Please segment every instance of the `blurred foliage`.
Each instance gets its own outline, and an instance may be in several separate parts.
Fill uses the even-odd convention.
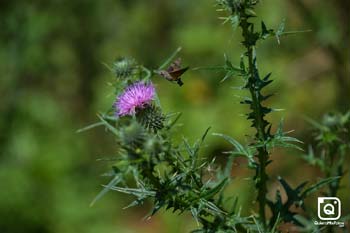
[[[324,177],[340,177],[327,184],[329,185],[327,189],[321,193],[327,197],[336,197],[338,193],[345,186],[341,186],[341,179],[346,179],[346,175],[348,168],[346,165],[347,157],[349,155],[350,145],[350,111],[343,114],[338,112],[333,112],[325,114],[321,122],[319,124],[316,120],[308,119],[308,121],[314,126],[314,140],[312,145],[309,145],[308,153],[302,157],[310,164],[319,168],[322,172]],[[345,222],[350,216],[350,214],[346,213],[348,215],[343,214],[340,219],[340,220]],[[327,232],[336,232],[336,227],[327,226]]]
[[[107,0],[103,1],[83,0],[68,1],[64,0],[38,1],[13,0],[0,2],[0,68],[1,72],[0,85],[0,167],[1,190],[0,195],[0,232],[32,232],[162,232],[165,228],[177,233],[194,228],[195,224],[167,213],[156,216],[151,222],[139,220],[147,214],[147,209],[137,208],[121,212],[120,208],[127,205],[130,201],[117,194],[108,195],[91,209],[88,205],[98,192],[99,184],[106,180],[96,177],[108,167],[104,162],[96,163],[94,159],[115,153],[116,147],[101,129],[91,134],[76,134],[74,130],[95,121],[94,115],[100,110],[109,109],[114,99],[113,90],[109,85],[109,70],[101,63],[109,63],[119,56],[131,56],[153,68],[178,46],[182,46],[183,62],[193,67],[206,65],[221,64],[225,50],[232,52],[226,55],[237,65],[240,60],[234,60],[242,51],[236,43],[237,35],[227,26],[219,26],[218,14],[213,10],[214,1],[167,1],[161,0],[145,1]],[[282,38],[280,46],[273,39],[258,48],[259,55],[266,58],[259,63],[263,73],[273,70],[276,81],[270,88],[272,92],[278,92],[278,98],[271,98],[269,104],[287,110],[285,125],[286,129],[295,129],[296,136],[306,142],[311,142],[309,127],[301,116],[307,115],[317,120],[324,112],[349,108],[349,29],[349,0],[316,1],[298,0],[274,1],[268,6],[257,10],[268,25],[277,27],[285,17],[287,28],[298,30],[311,29],[313,32]],[[174,88],[160,78],[157,83],[163,106],[166,110],[186,112],[181,121],[184,125],[178,135],[179,139],[184,135],[191,139],[201,134],[207,125],[211,125],[214,131],[232,135],[237,139],[248,126],[240,115],[246,111],[225,83],[219,84],[223,74],[203,71],[190,71],[182,78],[185,83],[182,89]],[[273,153],[274,165],[270,167],[271,173],[284,175],[295,187],[303,180],[312,180],[321,175],[319,170],[305,164],[301,166],[299,157],[281,153],[277,150]],[[245,199],[239,200],[242,210],[254,200],[254,193],[248,188],[252,181],[238,180],[226,192],[244,192]],[[220,153],[230,147],[217,137],[208,137],[206,152],[208,156],[217,155],[220,162]],[[338,196],[344,200],[343,206],[349,206],[349,190],[340,189]],[[248,171],[241,168],[238,161],[233,170],[233,175],[247,175]],[[303,170],[299,177],[291,176],[296,170]],[[270,116],[275,120],[285,113]],[[278,183],[269,188],[277,189]]]

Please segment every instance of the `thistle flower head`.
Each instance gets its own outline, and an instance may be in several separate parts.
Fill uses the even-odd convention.
[[[132,115],[136,113],[136,109],[142,109],[151,104],[152,100],[154,99],[155,93],[155,89],[153,85],[151,84],[147,84],[142,82],[138,82],[126,88],[122,94],[117,97],[117,100],[115,104],[117,110],[116,114],[119,116]]]
[[[134,70],[135,70],[136,63],[133,59],[125,58],[118,58],[113,64],[113,69],[115,74],[117,78],[126,78],[132,75]]]

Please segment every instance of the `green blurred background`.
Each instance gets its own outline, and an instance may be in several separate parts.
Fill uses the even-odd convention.
[[[220,21],[212,0],[193,1],[175,0],[106,0],[102,1],[88,0],[6,0],[0,2],[0,114],[0,233],[50,233],[97,232],[102,233],[123,232],[185,232],[196,225],[188,216],[162,212],[149,221],[141,220],[151,208],[147,203],[144,207],[122,210],[132,198],[122,194],[110,192],[92,208],[89,204],[107,180],[101,175],[109,169],[110,164],[96,161],[98,157],[107,157],[115,154],[116,148],[112,137],[101,128],[78,135],[75,130],[97,121],[96,113],[109,109],[114,100],[113,89],[108,84],[114,77],[102,63],[110,64],[117,56],[131,56],[147,67],[155,68],[179,46],[183,47],[181,54],[184,63],[192,67],[224,64],[224,52],[238,64],[241,52],[239,30],[234,32]],[[286,130],[296,129],[293,135],[307,142],[311,142],[311,128],[302,117],[307,116],[318,119],[326,112],[334,110],[345,110],[349,107],[350,93],[349,50],[350,38],[350,0],[319,1],[315,0],[264,0],[257,11],[269,27],[277,28],[285,17],[287,30],[300,30],[309,29],[313,31],[283,38],[280,45],[273,38],[259,45],[258,52],[261,75],[271,71],[275,80],[269,91],[277,93],[268,104],[286,110],[271,115],[271,119],[276,125],[281,117],[285,118]],[[239,104],[239,95],[245,94],[231,88],[240,82],[232,80],[220,84],[223,74],[204,71],[189,71],[183,78],[185,84],[181,89],[155,76],[154,80],[165,111],[181,111],[183,126],[177,131],[180,139],[183,135],[193,141],[202,134],[208,126],[212,126],[212,132],[227,133],[244,143],[249,139],[245,135],[253,132],[242,115],[248,110]],[[277,188],[276,175],[283,175],[293,186],[304,180],[314,181],[322,175],[300,159],[301,152],[290,150],[278,151],[273,154],[274,164],[268,168],[271,175],[271,192]],[[246,169],[243,161],[237,161],[234,170],[235,179],[228,192],[239,195],[244,212],[249,213],[254,199],[253,183],[245,178],[252,173]],[[204,155],[221,157],[221,152],[231,148],[222,140],[210,135]],[[339,193],[345,207],[349,207],[349,186]],[[316,207],[315,198],[310,200],[310,205]],[[349,185],[349,178],[345,178],[344,185]]]

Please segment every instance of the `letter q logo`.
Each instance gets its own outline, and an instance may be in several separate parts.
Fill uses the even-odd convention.
[[[324,220],[338,220],[341,216],[341,202],[339,198],[335,197],[318,197],[318,215],[319,219]]]

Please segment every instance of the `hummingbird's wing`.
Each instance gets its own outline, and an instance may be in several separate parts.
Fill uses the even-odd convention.
[[[169,74],[172,78],[173,81],[175,81],[179,79],[179,77],[189,69],[189,67],[184,67],[186,68],[179,69],[169,72]]]
[[[167,70],[169,72],[175,71],[176,70],[181,69],[181,58],[176,59],[172,64],[171,62],[171,64]]]
[[[159,72],[160,75],[169,81],[174,81],[172,76],[171,76],[167,70],[161,70],[163,71]]]
[[[175,69],[180,69],[181,67],[181,60],[182,62],[181,58],[179,58],[175,60],[174,63]]]

